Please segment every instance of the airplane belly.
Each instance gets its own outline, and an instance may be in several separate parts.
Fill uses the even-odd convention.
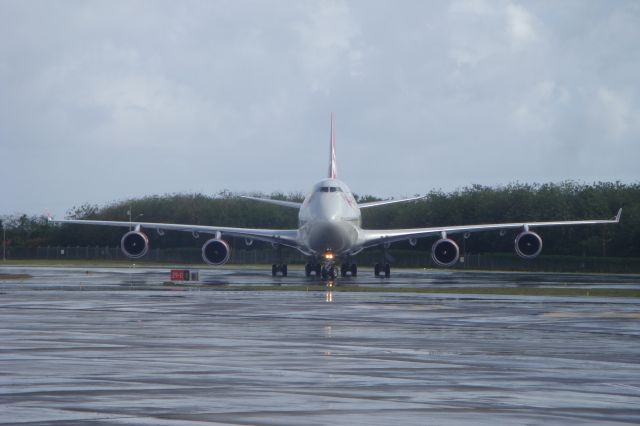
[[[357,232],[355,228],[348,223],[341,222],[337,223],[317,223],[309,227],[306,234],[308,247],[315,252],[321,253],[329,251],[339,254],[350,250],[357,239]]]

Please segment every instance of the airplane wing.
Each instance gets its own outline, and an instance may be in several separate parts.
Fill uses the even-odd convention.
[[[112,221],[94,220],[79,220],[73,219],[55,220],[49,217],[48,222],[54,224],[69,224],[92,225],[140,229],[170,230],[190,232],[196,235],[200,233],[214,235],[218,233],[229,236],[246,238],[298,248],[298,230],[288,230],[262,229],[241,228],[197,225],[174,224],[146,222]]]
[[[437,235],[467,233],[496,230],[517,229],[523,229],[543,227],[583,225],[606,224],[618,223],[621,217],[622,209],[620,209],[614,218],[606,220],[590,220],[568,221],[540,222],[522,222],[512,223],[490,224],[439,227],[406,229],[386,230],[362,230],[361,240],[363,248],[400,241]]]
[[[373,207],[391,204],[412,201],[422,199],[427,197],[425,196],[417,196],[419,197],[414,197],[410,198],[394,200],[386,200],[369,202],[359,203],[358,206],[360,209]]]
[[[302,205],[302,203],[288,201],[257,197],[249,196],[244,196],[244,195],[240,197],[242,198],[272,204],[286,207],[295,208],[299,209]]]

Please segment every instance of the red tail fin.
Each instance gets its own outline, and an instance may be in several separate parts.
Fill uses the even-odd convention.
[[[328,177],[333,179],[337,178],[336,151],[336,143],[335,120],[335,114],[331,112],[331,120],[330,143],[330,160]]]

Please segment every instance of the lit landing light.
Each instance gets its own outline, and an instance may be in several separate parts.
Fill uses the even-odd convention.
[[[334,254],[330,251],[326,251],[323,256],[325,260],[327,260],[329,261],[334,259]]]

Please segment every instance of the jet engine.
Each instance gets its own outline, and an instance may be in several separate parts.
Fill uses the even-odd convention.
[[[202,250],[202,257],[204,261],[208,264],[217,266],[222,265],[228,262],[230,258],[231,251],[229,246],[227,242],[221,239],[214,238],[209,240],[203,245]]]
[[[130,258],[140,258],[147,254],[149,247],[149,242],[148,238],[145,234],[140,231],[128,231],[123,237],[121,241],[121,248],[124,254]]]
[[[447,238],[441,238],[433,244],[432,249],[432,258],[435,263],[439,266],[444,267],[449,267],[454,265],[458,261],[459,257],[459,248],[457,244],[452,240]]]
[[[538,256],[542,249],[542,241],[541,237],[537,234],[531,231],[526,231],[522,232],[516,237],[515,242],[515,248],[516,254],[522,258],[528,259],[532,259]]]

